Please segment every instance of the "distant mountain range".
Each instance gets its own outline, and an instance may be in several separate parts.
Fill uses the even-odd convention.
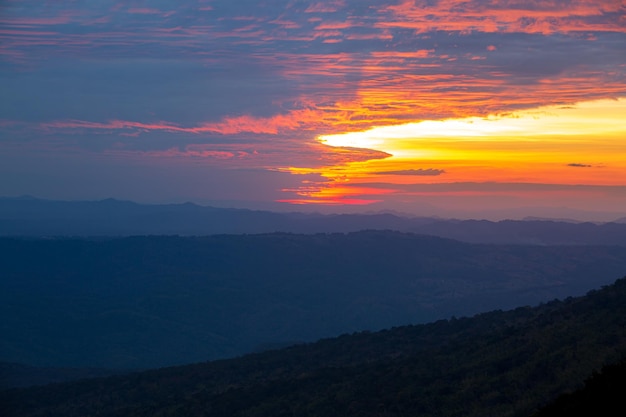
[[[301,341],[307,342],[347,332],[378,329],[475,314],[486,310],[511,308],[581,294],[626,274],[626,246],[552,246],[473,244],[435,237],[388,231],[365,231],[345,234],[298,234],[218,235],[199,237],[154,236],[81,238],[0,238],[0,301],[1,321],[0,357],[2,361],[44,366],[138,369],[234,356],[253,351]]]
[[[442,320],[423,325],[398,327],[375,333],[358,333],[278,350],[248,355],[238,358],[111,377],[0,392],[0,414],[7,417],[54,416],[202,416],[230,417],[285,416],[400,416],[529,417],[539,410],[537,416],[622,416],[626,410],[623,399],[624,369],[623,361],[626,357],[626,282],[625,278],[582,297],[550,302],[534,308],[523,307],[508,311],[496,311],[469,318]],[[588,380],[586,389],[571,395],[559,396],[583,387],[584,380]],[[587,379],[604,366],[603,375]]]
[[[331,215],[275,212],[217,208],[201,206],[190,203],[165,205],[144,205],[126,201],[112,200],[71,202],[43,200],[30,197],[18,198],[0,198],[0,236],[120,236],[143,235],[184,235],[191,236],[221,234],[245,234],[283,232],[312,234],[317,233],[351,232],[363,230],[391,230],[439,236],[474,243],[507,243],[548,245],[559,244],[572,245],[597,244],[626,245],[626,217],[604,224],[579,223],[568,220],[555,221],[546,219],[508,220],[496,222],[481,220],[456,220],[420,217],[405,217],[391,213],[369,214],[343,214]]]

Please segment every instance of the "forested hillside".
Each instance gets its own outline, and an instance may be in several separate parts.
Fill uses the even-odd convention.
[[[0,340],[0,361],[40,366],[141,369],[230,357],[254,351],[363,330],[377,330],[399,325],[423,323],[453,316],[462,317],[494,309],[506,309],[580,294],[608,283],[626,272],[626,246],[554,246],[482,245],[396,232],[371,231],[358,233],[303,235],[279,234],[194,237],[145,237],[86,239],[0,239],[0,304],[3,336]]]
[[[374,333],[359,333],[280,350],[248,355],[241,358],[151,371],[129,375],[1,392],[2,415],[27,417],[48,415],[79,416],[91,415],[106,416],[326,416],[331,415],[354,416],[528,416],[550,403],[562,393],[582,388],[585,380],[596,370],[626,358],[626,277],[611,285],[582,297],[550,302],[534,308],[522,307],[507,312],[495,311],[474,317],[438,321],[430,324],[400,327]]]

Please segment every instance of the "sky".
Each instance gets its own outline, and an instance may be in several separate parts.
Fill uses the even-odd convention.
[[[410,214],[498,219],[537,216],[608,221],[626,214],[626,0],[343,0],[309,1],[293,0],[59,1],[0,1],[0,196],[30,195],[41,198],[67,200],[123,199],[146,203],[194,202],[206,205],[288,211],[348,212],[391,211]]]

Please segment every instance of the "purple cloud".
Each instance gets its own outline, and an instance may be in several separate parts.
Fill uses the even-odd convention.
[[[586,168],[593,167],[593,165],[578,163],[570,163],[566,165],[570,167],[575,167]]]

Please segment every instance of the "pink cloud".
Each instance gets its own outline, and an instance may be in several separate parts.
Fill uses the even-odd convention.
[[[18,17],[4,18],[0,17],[0,25],[9,25],[15,27],[21,27],[26,28],[44,26],[61,25],[66,24],[71,22],[73,20],[69,14],[62,14],[62,15],[51,17]]]
[[[347,29],[353,27],[353,23],[352,23],[348,21],[342,22],[337,21],[333,22],[327,22],[319,24],[315,29],[316,30],[328,30]]]
[[[454,0],[441,0],[432,6],[421,1],[403,0],[399,4],[381,7],[380,11],[390,13],[391,18],[376,23],[376,27],[390,27],[412,29],[421,33],[435,30],[460,31],[543,33],[543,34],[594,31],[625,32],[623,4],[619,1],[609,0],[574,0],[567,2],[566,6],[560,1],[541,0],[519,1],[497,0],[471,0],[460,3]]]
[[[70,120],[66,121],[59,121],[43,123],[39,126],[45,130],[60,129],[82,129],[105,130],[113,130],[136,129],[145,131],[158,130],[173,132],[192,132],[192,129],[177,126],[173,124],[165,122],[151,123],[144,123],[119,120],[113,120],[105,123],[76,120]]]
[[[177,158],[181,157],[188,158],[190,157],[195,158],[222,160],[229,160],[238,156],[241,157],[245,155],[245,153],[235,153],[230,151],[216,150],[209,145],[190,145],[181,150],[177,148],[172,148],[165,150],[141,152],[142,155],[146,155],[152,157],[158,157]]]
[[[345,2],[342,0],[330,0],[322,2],[317,2],[310,5],[308,7],[305,11],[305,13],[333,13],[337,12],[340,8],[345,7]]]
[[[113,120],[106,122],[94,122],[78,120],[70,120],[49,122],[40,124],[39,128],[50,131],[58,129],[69,130],[91,130],[110,131],[114,130],[163,131],[178,133],[190,133],[194,134],[213,133],[224,135],[232,135],[240,133],[266,134],[273,135],[291,131],[314,130],[322,127],[329,115],[320,110],[306,108],[291,111],[284,114],[279,114],[269,117],[256,117],[248,115],[226,117],[217,122],[209,122],[194,126],[183,126],[163,121],[148,123],[120,120]]]

